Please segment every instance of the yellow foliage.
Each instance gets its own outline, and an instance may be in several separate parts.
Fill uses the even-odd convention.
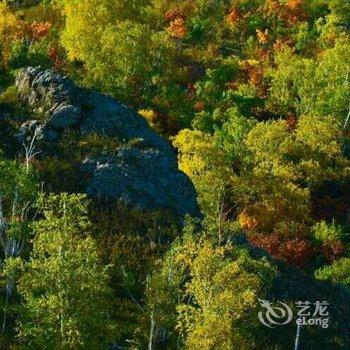
[[[262,31],[258,29],[256,30],[257,36],[259,43],[264,44],[266,44],[268,42],[269,38],[268,33],[268,29],[264,30],[266,31]]]
[[[240,208],[239,222],[242,228],[266,232],[273,230],[280,221],[304,223],[309,222],[311,216],[310,187],[321,183],[327,179],[339,180],[348,176],[350,169],[349,161],[342,156],[341,145],[339,141],[341,126],[337,119],[331,117],[301,116],[292,131],[285,120],[257,124],[249,133],[246,138],[245,143],[254,158],[254,166],[250,177],[239,177],[235,179],[234,186],[241,189],[235,198]],[[307,182],[308,186],[302,186],[303,182]]]
[[[263,260],[254,262],[255,266],[251,269],[247,267],[246,263],[251,264],[243,257],[233,259],[229,257],[233,247],[216,247],[209,241],[204,239],[197,243],[194,251],[192,241],[186,241],[176,253],[174,258],[181,255],[181,260],[176,262],[183,268],[185,260],[186,267],[190,272],[190,279],[186,286],[186,299],[191,300],[191,303],[177,305],[178,321],[177,330],[185,336],[185,348],[193,350],[208,350],[215,349],[228,350],[232,349],[240,337],[239,330],[235,329],[234,322],[244,316],[257,306],[257,298],[263,291],[262,278],[270,278],[273,271],[270,265]],[[254,273],[254,268],[258,267],[262,274]],[[187,259],[182,257],[187,254]]]
[[[337,156],[341,155],[341,148],[339,140],[339,131],[341,127],[339,120],[335,118],[330,116],[324,117],[318,117],[308,115],[302,116],[299,120],[296,135],[296,140],[305,143],[312,151],[317,152],[322,152],[330,156]]]
[[[161,130],[161,129],[158,122],[157,124],[157,114],[155,111],[148,109],[142,109],[138,111],[139,114],[146,119],[151,127],[158,132],[162,131]]]
[[[249,215],[248,215],[246,210],[245,210],[238,216],[238,220],[240,224],[240,225],[243,229],[247,229],[250,230],[255,229],[258,224],[258,223],[257,219]]]
[[[223,195],[224,196],[225,188],[230,184],[232,173],[229,167],[229,163],[226,161],[224,153],[218,148],[213,145],[214,137],[201,131],[192,131],[184,128],[173,140],[173,144],[179,151],[179,168],[187,174],[193,182],[198,192],[200,205],[203,211],[211,216],[220,215]]]
[[[3,63],[6,67],[6,65],[10,56],[10,50],[12,41],[19,38],[23,35],[23,22],[18,19],[15,14],[13,14],[8,6],[4,2],[0,2],[0,32],[1,54]]]

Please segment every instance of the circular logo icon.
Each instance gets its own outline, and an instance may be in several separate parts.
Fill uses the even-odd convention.
[[[270,328],[272,328],[277,325],[284,325],[290,323],[293,317],[293,313],[290,307],[286,304],[282,302],[278,302],[278,305],[273,305],[268,301],[259,299],[260,304],[265,310],[258,313],[258,316],[261,323]]]

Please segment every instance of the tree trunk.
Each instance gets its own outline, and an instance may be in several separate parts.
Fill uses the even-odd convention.
[[[148,350],[153,350],[155,349],[154,345],[155,341],[155,327],[154,314],[153,309],[150,316],[151,324],[149,337]]]

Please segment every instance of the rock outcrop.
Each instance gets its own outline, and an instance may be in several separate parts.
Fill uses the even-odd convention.
[[[150,128],[145,120],[135,112],[108,96],[89,90],[80,88],[67,78],[56,73],[51,70],[43,71],[38,67],[28,67],[19,72],[16,80],[16,84],[21,100],[39,117],[24,123],[18,136],[23,139],[34,133],[43,145],[58,142],[66,130],[73,130],[83,137],[90,134],[95,134],[118,141],[120,146],[112,152],[103,152],[99,154],[88,155],[79,166],[80,172],[89,178],[85,191],[90,197],[111,201],[121,201],[131,207],[150,210],[163,209],[169,209],[182,218],[185,214],[198,215],[198,210],[195,191],[191,182],[185,174],[178,170],[176,157],[170,145]]]

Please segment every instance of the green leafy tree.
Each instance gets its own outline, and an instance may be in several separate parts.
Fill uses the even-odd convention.
[[[330,265],[316,270],[315,275],[316,278],[322,280],[327,280],[344,285],[350,290],[350,268],[349,270],[350,264],[350,258],[343,258]]]
[[[274,248],[282,245],[281,240],[286,242],[286,251],[304,251],[305,258],[310,256],[311,235],[310,230],[313,223],[312,208],[316,199],[311,194],[327,181],[346,181],[350,169],[348,159],[342,154],[341,123],[336,117],[320,117],[309,115],[301,116],[297,124],[293,126],[282,120],[256,123],[233,113],[230,119],[213,135],[198,131],[182,130],[174,140],[174,144],[179,150],[180,168],[192,178],[199,194],[200,203],[206,215],[206,221],[209,217],[212,222],[217,222],[215,228],[227,226],[227,222],[238,219],[240,226],[250,234],[274,234],[263,244],[275,257],[279,250]],[[289,253],[291,260],[297,253]]]
[[[106,345],[110,325],[108,313],[107,298],[109,294],[107,268],[101,265],[96,246],[92,238],[86,235],[92,227],[87,216],[87,203],[85,197],[81,195],[60,194],[41,197],[37,204],[44,218],[33,225],[35,236],[33,244],[33,250],[29,262],[24,265],[24,270],[19,282],[18,290],[23,299],[23,304],[19,326],[18,337],[31,348],[52,349],[102,349]]]
[[[160,270],[152,277],[148,292],[148,301],[154,313],[155,322],[158,327],[165,326],[176,348],[182,343],[184,349],[231,349],[239,344],[248,349],[250,345],[242,335],[244,332],[239,323],[250,318],[250,313],[255,311],[258,304],[257,298],[263,296],[270,286],[274,273],[274,269],[270,263],[264,259],[253,260],[246,250],[229,245],[219,247],[206,237],[196,237],[190,224],[185,230],[183,238],[175,242],[167,254]]]
[[[18,162],[0,158],[0,240],[4,261],[5,267],[9,260],[16,259],[23,255],[24,248],[28,245],[30,232],[29,224],[33,218],[33,206],[39,193],[39,187],[35,172],[29,166],[25,166]],[[3,313],[2,332],[5,333],[7,326],[7,321],[8,305],[13,294],[15,286],[15,275],[9,272],[2,275],[5,277],[5,304]]]
[[[193,131],[188,129],[184,129],[175,137],[173,143],[179,150],[179,168],[186,173],[192,180],[197,189],[199,196],[199,203],[203,212],[205,213],[207,221],[216,227],[220,227],[228,214],[224,205],[230,181],[230,173],[229,165],[226,161],[225,153],[215,146],[213,136],[197,130]]]
[[[340,121],[344,123],[349,109],[349,105],[350,87],[349,82],[350,62],[346,53],[349,49],[349,43],[348,38],[344,37],[337,40],[334,46],[323,51],[321,57],[305,58],[301,57],[292,52],[291,48],[287,48],[275,55],[275,62],[278,68],[270,70],[270,75],[272,79],[269,97],[269,102],[270,108],[285,116],[288,112],[296,113],[297,116],[305,114],[312,114],[320,116],[325,115],[333,115],[338,117]]]
[[[62,43],[67,50],[68,56],[71,60],[79,60],[85,63],[87,70],[87,82],[135,106],[145,101],[152,102],[147,98],[150,93],[157,89],[160,82],[156,79],[160,73],[171,76],[169,69],[172,58],[175,54],[175,45],[165,34],[154,32],[147,23],[141,20],[137,21],[134,15],[142,9],[143,4],[116,0],[108,1],[85,0],[77,2],[63,1],[66,18],[66,27],[62,35]]]

